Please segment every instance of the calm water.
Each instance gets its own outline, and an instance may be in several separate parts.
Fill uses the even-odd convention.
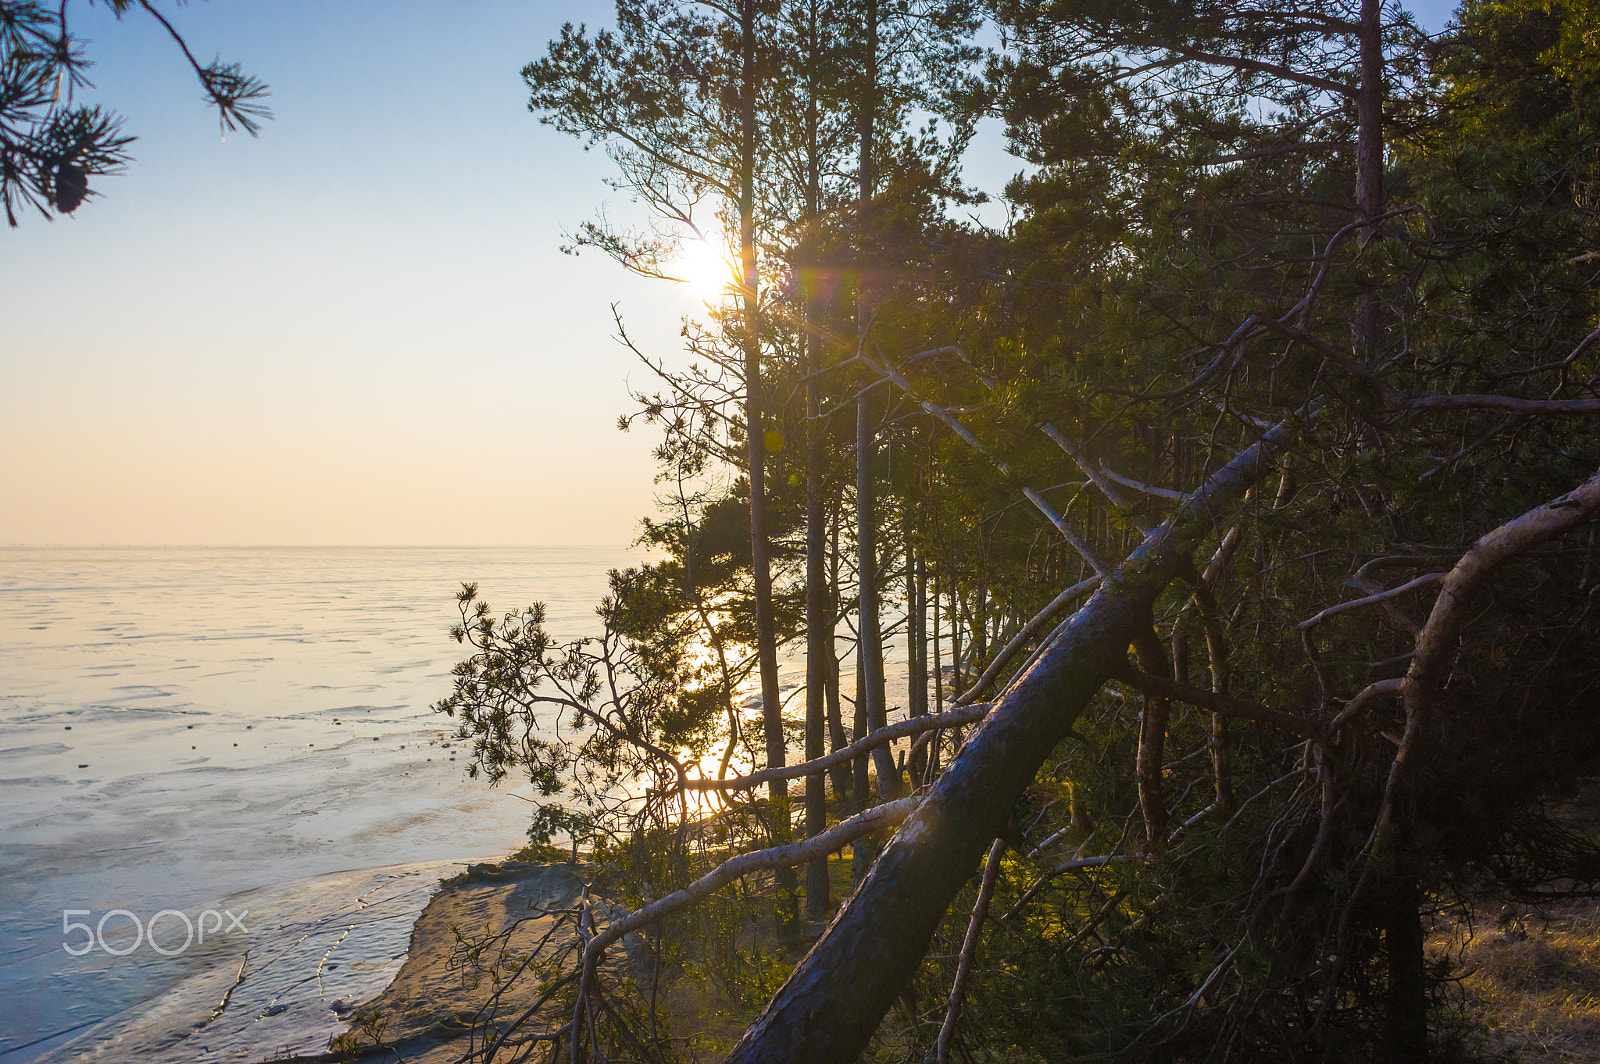
[[[449,749],[449,722],[428,707],[449,692],[449,667],[465,654],[448,636],[459,582],[474,579],[497,612],[543,600],[556,635],[591,633],[607,569],[637,559],[623,548],[0,549],[0,1063],[21,1064],[100,1024],[110,1028],[154,996],[187,988],[205,998],[217,973],[198,972],[200,949],[169,958],[143,944],[116,958],[97,948],[78,958],[66,952],[85,935],[63,932],[64,910],[89,911],[66,919],[96,925],[115,909],[101,936],[114,951],[135,942],[132,917],[256,905],[252,925],[304,928],[307,942],[344,897],[413,897],[416,886],[329,872],[497,855],[520,846],[528,808],[514,793],[463,779],[460,745]],[[316,876],[319,888],[284,892],[282,885]],[[182,930],[177,917],[167,917],[163,931]]]

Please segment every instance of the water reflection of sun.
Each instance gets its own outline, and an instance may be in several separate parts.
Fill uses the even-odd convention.
[[[714,726],[714,738],[701,750],[677,749],[674,753],[691,779],[716,779],[722,776],[739,777],[755,770],[747,746],[750,736],[742,735],[744,741],[735,743],[727,765],[723,764],[731,737],[727,721],[720,719]],[[691,639],[685,649],[685,661],[690,676],[689,687],[695,689],[714,687],[723,682],[722,655],[727,654],[728,664],[736,669],[745,647],[725,644],[721,654],[702,634]],[[690,817],[713,814],[726,806],[726,791],[696,789],[685,794]],[[735,684],[729,695],[738,715],[748,712],[752,700],[759,698],[759,679],[752,675],[730,677]],[[705,622],[720,630],[730,619],[723,609],[711,608],[705,618]]]

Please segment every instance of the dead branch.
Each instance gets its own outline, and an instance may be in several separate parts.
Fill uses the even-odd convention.
[[[1142,483],[1122,475],[1102,465],[1100,472],[1107,478],[1117,483],[1149,496],[1175,501],[1183,499],[1183,493]]]
[[[1383,603],[1403,595],[1420,587],[1444,581],[1446,573],[1431,573],[1423,575],[1394,588],[1335,605],[1324,610],[1299,624],[1298,630],[1305,631],[1333,617],[1362,608]]]
[[[798,778],[824,771],[837,765],[851,762],[857,757],[894,740],[932,730],[968,724],[982,719],[991,708],[986,702],[958,707],[940,714],[910,718],[877,730],[850,745],[823,757],[802,763],[766,769],[744,776],[727,779],[685,779],[664,794],[678,790],[746,790],[755,788],[773,780]]]
[[[1397,795],[1418,752],[1433,707],[1442,691],[1447,664],[1452,658],[1471,602],[1499,569],[1511,559],[1592,519],[1600,510],[1600,471],[1591,479],[1569,493],[1536,508],[1484,535],[1466,552],[1445,579],[1421,634],[1402,688],[1408,722],[1387,781],[1374,838],[1381,837],[1390,821]]]
[[[982,881],[959,957],[957,969],[947,1004],[945,1016],[937,1042],[937,1064],[948,1064],[950,1047],[965,996],[966,987],[973,961],[995,887],[1006,843],[997,837],[992,844],[984,867]]]
[[[674,912],[708,895],[732,880],[754,872],[795,866],[815,857],[826,856],[861,836],[898,825],[915,810],[921,801],[921,797],[909,797],[871,807],[814,836],[799,842],[741,854],[727,860],[692,883],[620,919],[595,936],[586,949],[586,957],[598,958],[605,948],[635,930],[658,922]]]
[[[1140,808],[1146,827],[1146,854],[1156,855],[1164,850],[1167,836],[1168,810],[1164,790],[1164,750],[1171,705],[1170,697],[1153,690],[1145,692],[1145,706],[1140,722],[1135,764],[1135,774]],[[1145,673],[1164,678],[1170,676],[1171,663],[1153,629],[1146,627],[1134,635],[1131,644],[1140,667]]]
[[[1401,693],[1403,682],[1402,678],[1392,678],[1374,682],[1365,688],[1349,701],[1329,725],[1330,733],[1335,731],[1359,712],[1369,702],[1378,697]]]
[[[1023,494],[1051,523],[1080,556],[1103,579],[1111,577],[1112,569],[1064,519],[1039,494],[1029,487],[1023,487]]]
[[[1530,400],[1490,394],[1460,394],[1456,395],[1434,395],[1421,397],[1411,400],[1408,405],[1411,410],[1424,412],[1473,409],[1501,411],[1516,414],[1539,416],[1583,416],[1600,414],[1600,399],[1548,400]]]
[[[953,704],[959,706],[966,705],[982,693],[1020,648],[1036,636],[1040,629],[1067,605],[1091,591],[1100,583],[1101,578],[1096,576],[1075,584],[1061,592],[1054,600],[1027,622],[999,653],[994,658],[970,688],[955,699]]]
[[[1231,696],[1209,691],[1140,670],[1128,662],[1123,668],[1113,673],[1112,678],[1144,693],[1180,701],[1219,715],[1265,724],[1305,739],[1319,739],[1320,732],[1314,723],[1284,711],[1272,709]]]

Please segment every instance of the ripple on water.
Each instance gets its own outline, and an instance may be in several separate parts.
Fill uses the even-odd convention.
[[[450,669],[464,652],[446,633],[460,618],[454,596],[462,580],[476,580],[499,606],[545,600],[558,635],[588,634],[607,568],[634,560],[621,549],[0,549],[0,749],[23,752],[0,757],[0,1064],[20,1064],[94,1024],[139,1012],[157,994],[174,1016],[183,1011],[168,993],[186,982],[201,1000],[234,975],[223,958],[181,969],[152,967],[128,958],[72,959],[62,952],[62,909],[126,909],[145,917],[167,908],[190,910],[240,889],[357,866],[458,858],[515,849],[526,827],[526,804],[472,782],[425,744],[451,727],[427,708],[450,690]],[[184,1035],[185,1052],[205,1043]],[[366,931],[345,935],[345,951]]]

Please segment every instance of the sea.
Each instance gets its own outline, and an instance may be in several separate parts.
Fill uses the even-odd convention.
[[[439,880],[468,861],[503,856],[525,843],[529,791],[466,778],[467,749],[432,705],[451,691],[451,667],[468,653],[449,636],[461,582],[473,581],[497,613],[543,601],[549,630],[557,636],[593,634],[609,568],[638,563],[643,554],[623,547],[402,548],[72,548],[0,548],[0,1064],[76,1060],[240,1060],[318,1051],[353,1003],[378,992],[403,959],[411,921]]]

